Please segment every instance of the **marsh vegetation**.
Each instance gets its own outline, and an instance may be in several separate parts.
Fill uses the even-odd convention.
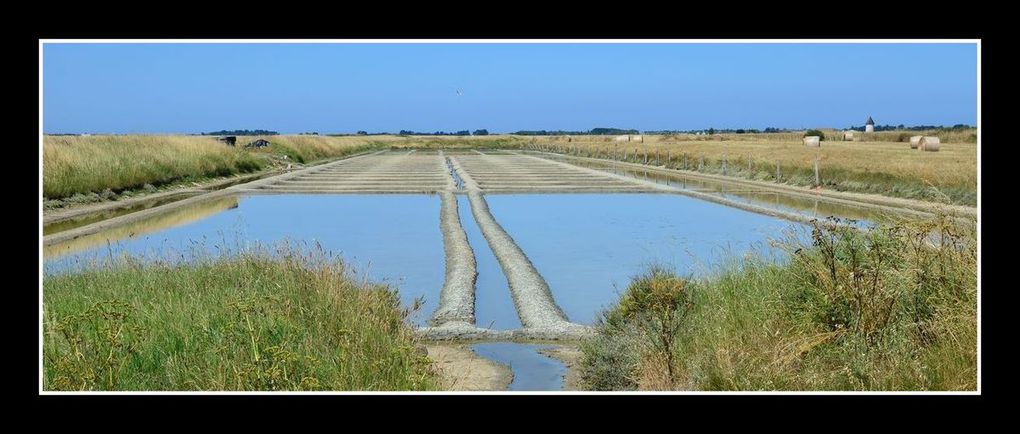
[[[633,280],[616,306],[605,311],[597,326],[598,335],[582,344],[581,374],[587,389],[603,390],[977,390],[977,261],[976,238],[972,227],[962,227],[942,216],[931,221],[890,223],[863,232],[831,221],[816,222],[809,241],[785,240],[780,246],[791,255],[787,262],[751,258],[722,265],[714,275],[696,280],[656,266]]]
[[[254,248],[237,255],[174,264],[123,258],[77,272],[47,277],[44,281],[43,381],[45,390],[428,390],[439,387],[429,361],[416,347],[417,343],[405,319],[411,309],[402,307],[395,289],[353,279],[342,261],[320,250],[282,244],[272,249]]]

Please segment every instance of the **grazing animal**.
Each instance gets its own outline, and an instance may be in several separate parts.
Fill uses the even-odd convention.
[[[230,146],[235,146],[236,140],[236,136],[227,136],[223,137],[220,137],[218,140],[225,143]]]

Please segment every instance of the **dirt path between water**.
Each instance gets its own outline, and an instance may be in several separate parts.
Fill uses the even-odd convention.
[[[429,358],[433,360],[434,365],[441,377],[443,390],[454,391],[503,391],[507,389],[512,381],[514,375],[509,367],[491,360],[479,356],[466,345],[452,345],[428,344],[426,347]]]

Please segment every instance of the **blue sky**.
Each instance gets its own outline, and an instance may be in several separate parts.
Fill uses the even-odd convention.
[[[424,131],[476,129],[505,132],[527,129],[587,130],[596,127],[636,128],[640,130],[722,128],[796,128],[861,126],[870,114],[878,124],[977,124],[977,46],[973,44],[48,44],[43,45],[44,132],[191,133],[224,129],[269,129],[284,132]]]

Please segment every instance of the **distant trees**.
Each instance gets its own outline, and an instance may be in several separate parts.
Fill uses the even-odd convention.
[[[399,135],[421,135],[452,136],[470,136],[471,132],[468,130],[462,130],[455,132],[436,131],[431,133],[427,132],[417,132],[410,130],[400,130]]]
[[[913,131],[936,130],[961,130],[975,128],[966,124],[957,124],[950,127],[938,125],[923,125],[907,126],[900,124],[895,126],[891,125],[875,125],[874,129],[876,132],[883,131],[891,131],[898,130]],[[847,130],[859,131],[863,131],[866,129],[862,126],[852,126],[847,128]]]
[[[519,130],[510,134],[527,136],[536,135],[588,135],[588,132],[580,131],[548,130]]]
[[[358,135],[368,135],[368,133],[366,131],[360,130],[355,133]]]
[[[606,128],[594,128],[588,131],[576,131],[554,130],[523,130],[511,133],[515,135],[600,135],[617,135],[640,134],[640,130],[632,129]]]
[[[489,135],[489,132],[485,129],[478,129],[480,130],[475,130],[472,134],[472,135],[479,136],[485,136]]]
[[[606,128],[594,128],[588,132],[592,135],[621,135],[636,134],[640,134],[639,130],[633,129]]]
[[[804,137],[813,136],[817,136],[819,137],[819,141],[824,141],[825,139],[825,135],[822,131],[815,129],[810,129],[806,131],[805,130]]]
[[[250,130],[245,129],[243,130],[223,130],[206,133],[201,133],[201,135],[233,135],[237,136],[274,135],[278,135],[279,133],[275,131],[265,130],[260,129]]]

